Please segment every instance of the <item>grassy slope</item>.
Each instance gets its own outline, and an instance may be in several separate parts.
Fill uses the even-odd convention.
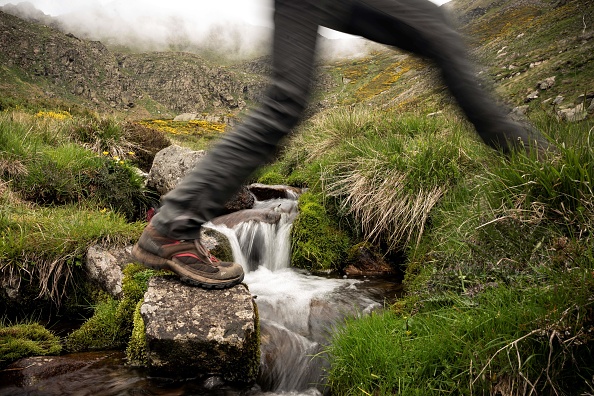
[[[336,105],[308,121],[277,163],[264,176],[302,184],[333,197],[325,205],[339,207],[337,227],[356,229],[362,223],[362,234],[388,246],[403,246],[408,253],[406,279],[409,295],[386,314],[350,321],[337,333],[329,350],[332,364],[328,377],[332,391],[338,394],[487,394],[571,393],[593,391],[592,377],[594,262],[589,230],[594,220],[591,185],[594,174],[590,135],[594,127],[591,119],[574,124],[560,123],[547,99],[563,95],[561,106],[575,106],[574,100],[582,93],[592,92],[592,25],[594,21],[592,2],[570,1],[558,8],[554,2],[499,2],[479,18],[463,25],[463,31],[475,38],[472,53],[500,95],[513,105],[524,104],[526,95],[545,77],[556,76],[556,86],[540,93],[540,98],[529,103],[528,117],[561,148],[554,158],[539,161],[527,154],[502,159],[478,145],[439,84],[431,66],[393,52],[381,52],[364,59],[337,62],[324,68],[333,76],[337,89],[328,95]],[[388,223],[397,202],[420,196],[418,186],[444,187],[438,202],[416,220],[396,221],[420,227],[411,235],[397,233]],[[436,127],[423,115],[441,109]],[[401,212],[406,214],[419,208],[413,205]],[[457,148],[457,155],[447,149],[450,145]],[[465,4],[467,11],[479,3]],[[377,226],[387,226],[378,234]]]

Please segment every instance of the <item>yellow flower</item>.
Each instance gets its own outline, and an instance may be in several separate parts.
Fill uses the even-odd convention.
[[[124,162],[125,161],[121,160],[120,159],[119,164],[124,164]]]
[[[130,155],[133,156],[135,155],[135,152],[131,151],[127,153]]]
[[[120,158],[118,156],[114,156],[116,157],[113,157],[114,161],[117,161],[115,162],[120,161]]]
[[[105,151],[104,150],[102,154],[106,156],[109,155],[109,152]]]
[[[102,213],[106,213],[107,212],[107,208],[104,208],[99,211]]]

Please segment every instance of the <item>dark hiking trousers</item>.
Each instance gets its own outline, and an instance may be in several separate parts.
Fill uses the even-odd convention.
[[[460,37],[449,25],[440,8],[427,0],[276,0],[275,5],[272,62],[272,81],[259,108],[255,109],[244,121],[221,139],[208,153],[194,170],[187,174],[180,184],[163,198],[162,207],[151,222],[158,232],[175,239],[198,239],[201,225],[220,214],[224,205],[259,166],[270,160],[281,140],[288,135],[299,120],[306,106],[312,78],[318,25],[364,37],[376,42],[396,47],[432,60],[440,69],[444,81],[461,108],[485,143],[506,152],[521,139],[527,145],[530,141],[529,132],[510,120],[478,83]]]

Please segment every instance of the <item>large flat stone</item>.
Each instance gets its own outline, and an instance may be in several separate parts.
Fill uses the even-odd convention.
[[[144,320],[150,370],[156,374],[183,377],[197,377],[209,375],[217,375],[228,381],[248,383],[255,380],[258,372],[260,360],[259,328],[256,306],[246,285],[241,284],[229,289],[219,290],[208,290],[183,284],[176,277],[155,277],[150,280],[141,309],[141,315]]]

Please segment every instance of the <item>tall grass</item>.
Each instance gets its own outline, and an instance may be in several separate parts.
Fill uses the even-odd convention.
[[[412,316],[405,316],[390,312],[350,321],[335,334],[328,352],[333,357],[328,379],[329,386],[335,394],[398,395],[487,394],[575,394],[588,389],[588,382],[594,373],[591,349],[594,345],[591,333],[594,279],[590,271],[584,270],[570,274],[560,274],[559,280],[572,286],[563,288],[536,287],[528,289],[501,287],[489,290],[473,301],[453,296],[449,304],[422,311]]]
[[[481,168],[480,161],[486,151],[466,129],[453,118],[438,119],[417,114],[403,114],[381,111],[365,107],[349,107],[331,110],[318,116],[308,124],[285,151],[280,164],[274,165],[268,173],[264,172],[265,177],[278,179],[274,174],[283,173],[289,183],[297,181],[331,197],[338,203],[342,215],[353,218],[367,240],[387,246],[388,250],[399,250],[418,243],[427,223],[432,209],[445,193],[459,181]]]
[[[537,118],[537,125],[556,143],[557,151],[548,158],[539,160],[531,153],[516,153],[507,158],[493,156],[467,177],[458,180],[431,210],[431,223],[417,245],[409,245],[406,275],[407,297],[384,313],[349,322],[336,335],[329,350],[331,358],[329,381],[332,390],[339,394],[552,394],[586,394],[593,391],[594,306],[594,252],[590,230],[594,225],[591,184],[594,159],[591,143],[592,123],[562,124],[550,117]]]
[[[129,223],[120,215],[111,211],[94,210],[74,205],[47,208],[16,201],[7,197],[9,192],[5,192],[0,199],[0,271],[5,280],[9,280],[17,289],[20,282],[37,282],[40,297],[50,298],[59,303],[67,289],[66,285],[70,280],[75,267],[81,265],[88,246],[94,243],[122,244],[131,242],[138,238],[142,229],[142,223]]]

